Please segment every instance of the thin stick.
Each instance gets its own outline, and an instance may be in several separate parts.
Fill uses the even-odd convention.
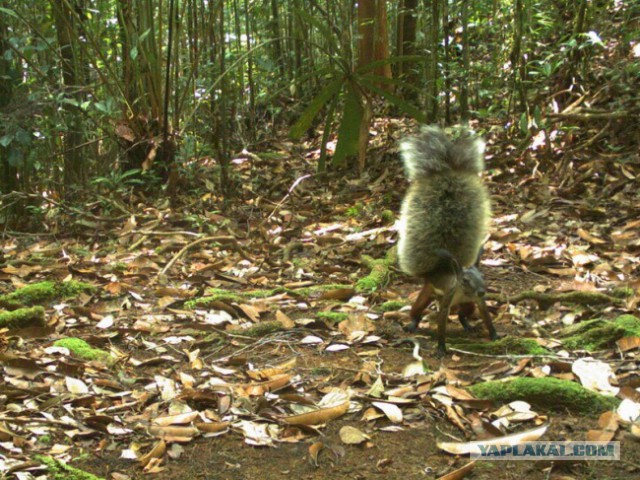
[[[307,174],[295,180],[291,187],[289,189],[287,193],[282,199],[276,206],[269,216],[261,223],[261,225],[267,222],[284,204],[291,195],[293,191],[301,182],[310,177],[314,176],[314,174]]]
[[[167,271],[171,269],[178,259],[187,251],[193,247],[202,243],[209,242],[214,242],[229,243],[246,258],[248,258],[248,256],[239,244],[236,238],[231,236],[215,236],[211,237],[205,237],[194,241],[188,244],[179,251],[167,264],[161,271],[158,276],[166,274]]]

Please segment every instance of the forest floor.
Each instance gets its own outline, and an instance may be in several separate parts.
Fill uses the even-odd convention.
[[[474,399],[468,387],[489,380],[551,377],[581,383],[573,364],[590,356],[596,366],[609,365],[612,374],[598,378],[621,398],[639,403],[638,338],[592,351],[567,347],[560,336],[564,328],[593,319],[612,319],[636,311],[639,299],[639,162],[616,161],[632,153],[603,154],[579,147],[579,139],[537,149],[510,145],[499,130],[489,130],[486,180],[492,194],[494,221],[481,266],[490,295],[489,307],[499,334],[512,339],[532,338],[547,354],[516,355],[510,350],[481,354],[465,348],[463,342],[488,343],[482,326],[475,335],[463,331],[453,317],[449,323],[448,357],[436,359],[432,325],[427,317],[410,343],[401,327],[408,322],[407,306],[420,287],[391,265],[386,284],[372,292],[355,287],[370,272],[361,255],[382,259],[398,238],[394,223],[406,184],[395,145],[409,129],[403,122],[378,121],[372,131],[368,175],[314,176],[318,151],[285,141],[271,142],[233,162],[236,196],[224,204],[212,189],[182,200],[188,207],[170,209],[165,205],[135,210],[114,198],[94,204],[95,212],[77,213],[52,205],[50,235],[5,238],[0,276],[4,293],[43,280],[83,280],[97,289],[45,304],[45,326],[0,331],[4,375],[0,380],[0,475],[44,475],[42,467],[32,462],[37,454],[48,455],[103,478],[222,479],[298,478],[302,479],[439,478],[468,464],[470,456],[446,453],[441,442],[454,442],[459,449],[469,441],[539,429],[542,441],[599,439],[621,441],[621,461],[477,461],[472,471],[445,478],[504,479],[625,479],[640,475],[640,428],[611,413],[586,413],[548,397],[501,403]],[[610,293],[623,288],[627,293],[620,302],[508,301],[519,294]],[[84,359],[53,341],[72,336],[110,353],[108,358]],[[207,183],[211,172],[203,163],[200,181]],[[105,207],[128,212],[107,214]]]

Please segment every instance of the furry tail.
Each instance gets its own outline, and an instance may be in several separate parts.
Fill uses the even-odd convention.
[[[484,154],[485,144],[483,140],[474,136],[468,131],[462,131],[461,135],[455,140],[449,139],[443,130],[437,126],[424,126],[417,135],[401,142],[400,148],[408,178],[412,181],[431,174],[452,171],[460,171],[474,173],[478,173],[484,170]]]

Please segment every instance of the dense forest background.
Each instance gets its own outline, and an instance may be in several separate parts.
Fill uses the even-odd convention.
[[[101,202],[99,195],[116,193],[125,200],[132,187],[176,201],[180,193],[208,192],[217,197],[232,195],[241,179],[231,161],[288,134],[296,142],[311,139],[320,150],[311,163],[318,172],[354,167],[366,171],[370,129],[377,117],[408,116],[424,122],[449,124],[472,122],[484,132],[491,130],[513,140],[517,149],[542,146],[547,157],[559,154],[570,144],[573,150],[590,146],[612,154],[639,135],[630,120],[638,117],[637,92],[639,74],[638,5],[634,2],[573,0],[559,1],[378,1],[205,1],[52,1],[35,8],[24,2],[3,0],[0,9],[0,150],[2,225],[25,227],[25,209],[29,209],[31,228],[37,226],[54,201],[81,199]]]

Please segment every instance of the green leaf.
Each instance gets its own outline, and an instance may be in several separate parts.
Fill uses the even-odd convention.
[[[360,127],[364,112],[360,96],[350,84],[346,94],[346,99],[343,114],[338,132],[338,138],[335,153],[331,163],[335,166],[343,166],[345,158],[358,154],[358,150],[360,131]]]
[[[326,169],[326,159],[327,145],[328,141],[332,128],[333,121],[336,108],[340,97],[336,95],[331,102],[328,109],[323,135],[321,142],[321,146],[320,157],[318,161],[317,170],[318,173],[324,172]]]
[[[2,147],[6,147],[12,142],[13,138],[13,136],[8,134],[1,137],[0,138],[0,144]]]
[[[107,107],[105,102],[99,101],[94,104],[95,108],[99,111],[103,113],[109,113],[109,111]]]
[[[71,98],[64,98],[60,100],[61,103],[70,105],[75,107],[79,107],[79,101],[76,100]]]
[[[143,42],[149,35],[151,33],[151,29],[150,28],[146,30],[139,36],[138,40],[139,42]]]
[[[523,135],[527,135],[529,131],[528,128],[528,117],[525,111],[521,114],[520,121],[520,129]]]
[[[23,129],[19,129],[16,133],[15,137],[19,144],[23,146],[30,146],[32,143],[32,139],[33,139],[31,134]]]
[[[544,126],[542,117],[542,113],[540,108],[537,104],[534,109],[534,113],[533,114],[535,123],[537,128],[543,128]]]
[[[15,18],[19,18],[19,16],[12,10],[5,8],[0,7],[0,13],[2,13],[11,16]]]
[[[23,158],[23,154],[21,150],[16,148],[11,148],[9,151],[7,161],[8,159],[8,164],[13,167],[20,167],[22,164]]]
[[[343,79],[339,78],[332,81],[313,99],[311,103],[296,122],[291,128],[289,134],[291,138],[296,139],[300,138],[309,127],[321,108],[333,97],[338,94],[343,84]]]

